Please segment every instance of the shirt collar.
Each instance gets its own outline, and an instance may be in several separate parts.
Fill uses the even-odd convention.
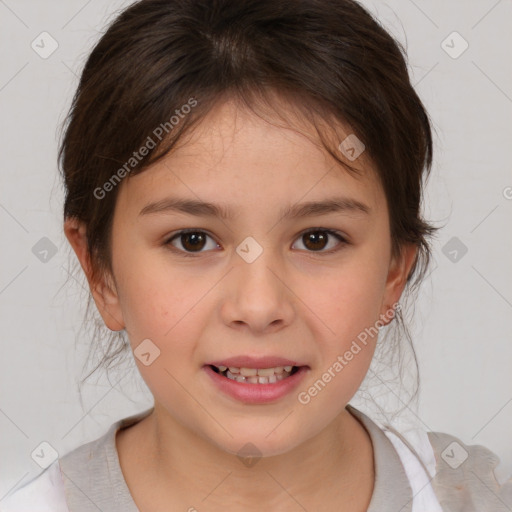
[[[399,456],[391,442],[384,433],[381,428],[366,415],[349,404],[346,408],[364,427],[368,432],[373,446],[375,479],[374,488],[367,512],[411,512],[413,498],[410,483]]]

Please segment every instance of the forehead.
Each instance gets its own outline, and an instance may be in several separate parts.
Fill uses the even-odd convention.
[[[138,208],[143,203],[177,193],[198,200],[227,203],[261,209],[274,203],[278,204],[318,200],[334,194],[348,196],[366,203],[371,203],[374,210],[382,208],[385,201],[380,183],[371,163],[363,152],[356,161],[348,161],[337,147],[350,134],[350,130],[341,124],[328,133],[330,146],[338,151],[340,158],[360,171],[358,175],[352,174],[326,151],[313,127],[296,119],[293,124],[286,123],[281,119],[264,119],[247,109],[241,109],[231,101],[226,101],[213,109],[189,132],[182,137],[170,153],[147,169],[123,182],[119,193],[118,202],[122,208]]]

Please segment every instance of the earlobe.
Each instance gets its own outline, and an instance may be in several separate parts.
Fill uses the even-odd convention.
[[[99,278],[93,274],[93,270],[87,248],[87,237],[85,224],[81,221],[75,218],[67,218],[64,224],[64,232],[78,259],[87,279],[90,289],[99,312],[108,328],[113,331],[119,331],[125,328],[117,292],[113,279],[108,276],[102,276]]]
[[[107,282],[102,277],[102,280],[91,287],[91,292],[94,298],[97,307],[107,327],[113,331],[120,331],[125,328],[118,296],[114,286]]]
[[[407,282],[407,279],[412,268],[418,252],[418,247],[413,244],[408,244],[401,247],[400,255],[392,260],[389,269],[386,283],[386,287],[381,309],[381,316],[390,317],[390,312],[399,301],[400,298]],[[395,317],[392,314],[391,318]]]

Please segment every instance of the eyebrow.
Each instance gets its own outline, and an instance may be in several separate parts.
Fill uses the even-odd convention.
[[[170,197],[159,201],[147,204],[140,212],[138,216],[151,214],[176,212],[203,217],[218,217],[223,219],[230,220],[235,217],[235,212],[225,205],[174,197]],[[295,219],[313,216],[318,216],[333,213],[369,214],[371,210],[369,206],[355,199],[344,197],[335,197],[320,201],[314,201],[301,203],[287,207],[282,209],[280,218],[285,219]]]

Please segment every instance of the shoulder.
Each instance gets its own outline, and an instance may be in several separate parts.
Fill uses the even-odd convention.
[[[114,432],[123,419],[110,427],[107,433],[96,439],[81,445],[55,460],[52,464],[41,473],[20,487],[13,489],[0,503],[0,512],[69,512],[69,500],[73,501],[74,491],[72,482],[89,482],[90,476],[96,473],[101,464],[105,465],[105,456]]]
[[[123,418],[113,423],[103,435],[74,449],[55,461],[41,473],[21,487],[16,488],[0,501],[0,512],[69,512],[69,508],[76,510],[86,508],[81,506],[82,502],[90,506],[91,497],[98,503],[114,499],[119,500],[121,495],[125,497],[131,507],[123,505],[122,510],[134,510],[130,503],[129,494],[123,479],[118,459],[115,442],[115,436],[118,429],[132,425],[151,413],[155,407],[151,408],[131,416]],[[108,507],[103,510],[112,510]]]
[[[509,512],[512,508],[512,476],[501,485],[496,478],[495,469],[500,462],[500,458],[489,449],[481,445],[468,445],[455,436],[444,432],[427,432],[428,439],[432,447],[436,465],[436,473],[431,483],[443,509],[449,512],[477,511],[482,512]]]
[[[0,512],[69,512],[66,502],[64,484],[60,469],[59,460],[56,460],[40,474],[21,487],[12,491],[0,503]]]
[[[96,475],[104,476],[104,466],[109,464],[107,454],[110,440],[118,424],[116,422],[106,434],[94,440],[79,446],[55,461],[41,473],[22,486],[11,491],[0,503],[0,512],[69,512],[69,499],[74,504],[74,487],[72,483],[78,483],[83,488],[90,485],[90,479]]]
[[[507,479],[499,483],[495,471],[500,462],[500,457],[483,445],[467,445],[459,438],[451,434],[443,432],[426,431],[415,423],[405,424],[398,428],[389,424],[383,425],[383,430],[393,443],[410,478],[412,484],[417,483],[418,495],[433,493],[439,505],[436,509],[445,512],[512,512],[512,476],[508,475]],[[431,495],[427,500],[434,501]]]

